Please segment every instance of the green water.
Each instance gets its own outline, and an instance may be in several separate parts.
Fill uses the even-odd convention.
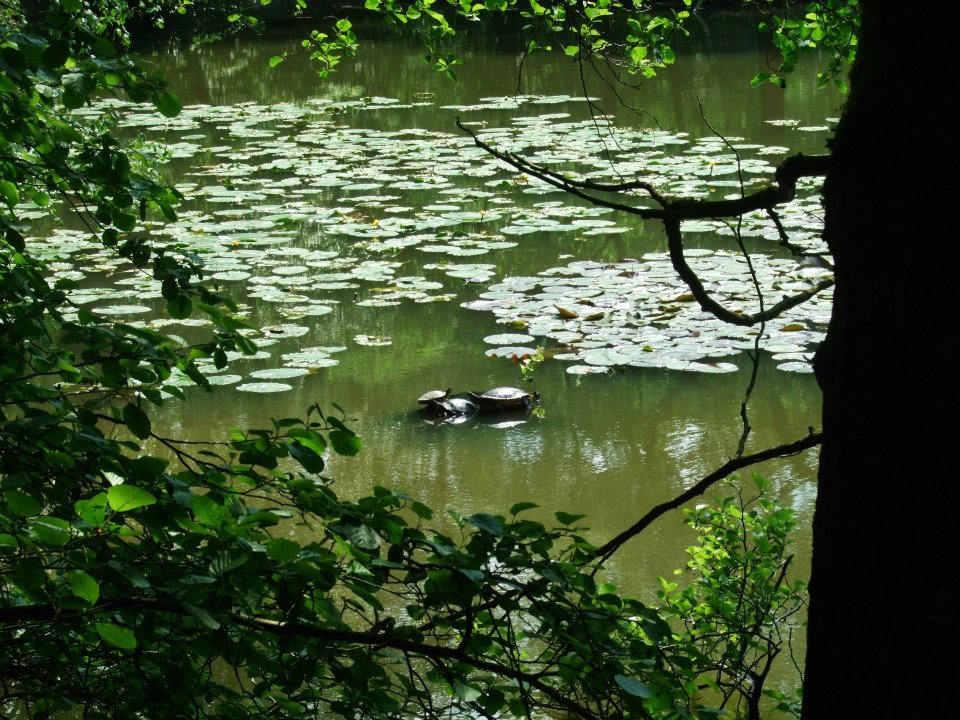
[[[631,232],[604,236],[542,233],[505,249],[461,261],[494,264],[493,277],[484,284],[452,280],[424,266],[442,259],[409,248],[368,257],[402,264],[397,274],[440,279],[452,302],[406,303],[388,307],[357,307],[353,302],[376,295],[369,284],[329,294],[332,313],[300,320],[310,333],[266,349],[277,353],[303,346],[344,346],[336,365],[290,381],[292,391],[267,395],[241,393],[228,386],[211,395],[190,391],[187,403],[170,402],[159,422],[181,437],[218,439],[232,427],[262,426],[268,418],[300,415],[309,404],[342,405],[366,448],[357,458],[332,458],[328,469],[340,494],[350,496],[377,484],[403,489],[439,510],[503,512],[520,499],[537,501],[545,518],[555,510],[587,513],[591,537],[600,544],[734,455],[741,430],[739,406],[750,377],[745,357],[734,357],[741,371],[715,375],[626,366],[602,375],[579,377],[566,373],[569,363],[549,360],[536,370],[533,388],[541,393],[546,418],[503,429],[487,423],[443,427],[426,423],[416,412],[416,399],[425,389],[453,387],[457,391],[516,384],[517,370],[508,360],[486,358],[484,336],[509,331],[490,314],[461,308],[504,276],[533,274],[580,258],[609,262],[666,248],[660,228],[630,220]],[[301,55],[270,71],[267,59],[298,46],[303,28],[286,27],[255,37],[160,52],[152,56],[186,106],[291,103],[383,96],[413,107],[376,113],[345,111],[335,117],[339,126],[380,132],[418,129],[458,136],[457,116],[495,126],[511,122],[508,109],[467,113],[443,108],[516,93],[578,96],[584,91],[576,66],[564,57],[522,58],[506,30],[462,45],[458,84],[436,75],[421,59],[422,51],[405,37],[361,27],[362,51],[326,81],[318,80]],[[750,88],[747,81],[764,65],[765,49],[743,24],[724,17],[694,30],[676,66],[622,95],[642,111],[626,111],[603,82],[588,77],[587,90],[620,127],[656,127],[689,133],[692,138],[712,135],[703,118],[718,131],[750,142],[812,153],[823,151],[827,132],[803,132],[765,120],[794,119],[801,126],[820,126],[838,111],[839,97],[828,91],[814,91],[812,76],[797,77],[786,93],[772,87]],[[768,359],[763,362],[750,404],[751,435],[747,452],[799,438],[819,422],[820,399],[813,375],[782,372]],[[691,540],[678,516],[667,516],[618,554],[611,566],[623,585],[642,594],[683,562],[682,548]],[[776,491],[801,517],[800,556],[804,554],[815,489],[816,454],[810,453],[758,468],[774,480]],[[367,257],[364,245],[293,222],[291,244]],[[195,182],[189,173],[229,158],[222,151],[173,160],[169,170],[173,180]],[[522,109],[521,114],[565,112],[576,120],[590,117],[585,102]],[[255,300],[250,303],[252,319],[265,325],[282,321],[277,305]],[[341,207],[346,191],[318,188],[311,201],[316,207]],[[213,146],[231,142],[230,135],[205,126],[196,142]],[[352,340],[356,334],[389,336],[392,345],[363,348]],[[443,199],[425,199],[421,193],[402,193],[398,204],[420,206]],[[525,197],[518,187],[514,203],[563,199],[555,195]],[[701,241],[710,248],[731,247],[730,239],[706,237]],[[361,210],[367,218],[377,216],[376,203]],[[470,177],[458,177],[457,187],[470,188]],[[200,203],[194,206],[210,213],[218,208]]]

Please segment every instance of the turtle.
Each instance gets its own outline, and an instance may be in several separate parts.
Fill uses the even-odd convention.
[[[478,407],[474,402],[462,397],[454,397],[450,398],[430,400],[422,409],[433,418],[430,422],[434,424],[460,424],[468,421],[477,413]]]
[[[480,410],[491,411],[528,410],[533,405],[539,403],[540,397],[539,392],[529,393],[517,387],[497,387],[482,393],[467,392],[471,399],[476,403]]]
[[[417,399],[417,403],[426,407],[430,407],[437,403],[444,401],[449,396],[453,389],[449,387],[446,391],[440,390],[431,390],[426,392]]]
[[[472,401],[465,398],[457,397],[453,397],[440,402],[439,404],[443,409],[443,413],[449,418],[468,418],[474,415],[478,409],[478,405]]]

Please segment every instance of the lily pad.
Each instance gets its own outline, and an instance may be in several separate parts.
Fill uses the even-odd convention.
[[[388,346],[392,344],[392,339],[384,336],[374,336],[359,334],[354,337],[354,341],[359,345],[366,346]]]
[[[290,385],[282,383],[261,382],[259,383],[247,383],[238,385],[236,389],[241,392],[258,393],[272,393],[288,391],[294,388]]]
[[[224,386],[236,384],[242,381],[242,376],[233,374],[220,374],[216,375],[211,375],[207,376],[207,381],[212,385]]]
[[[592,365],[572,365],[566,368],[566,373],[573,375],[582,375],[603,374],[609,372],[609,367]]]
[[[483,340],[486,344],[501,345],[531,342],[535,339],[533,336],[522,334],[517,334],[505,333],[503,334],[499,334],[486,336]]]
[[[295,367],[282,367],[277,368],[257,370],[249,373],[250,377],[260,380],[278,380],[304,376],[310,373],[307,368]]]
[[[488,357],[495,358],[523,358],[529,356],[534,356],[538,352],[536,348],[519,346],[506,346],[488,349],[485,353]]]

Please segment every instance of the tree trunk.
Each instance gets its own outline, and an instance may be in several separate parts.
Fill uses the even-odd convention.
[[[825,234],[836,261],[835,303],[828,337],[815,363],[823,394],[823,439],[814,530],[813,562],[803,716],[805,720],[918,719],[957,717],[956,680],[960,607],[956,561],[960,531],[956,526],[960,480],[953,450],[958,440],[958,292],[960,285],[960,236],[957,219],[958,126],[950,104],[957,94],[950,75],[957,41],[955,3],[941,0],[919,4],[877,0],[864,0],[861,40],[849,98],[832,145],[835,160],[824,188]]]

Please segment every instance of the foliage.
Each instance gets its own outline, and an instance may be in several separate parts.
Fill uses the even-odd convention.
[[[821,87],[833,80],[841,90],[846,91],[845,75],[855,59],[859,33],[860,8],[858,0],[827,0],[802,4],[802,17],[790,3],[784,3],[778,13],[776,6],[782,4],[771,0],[761,1],[755,0],[747,3],[753,5],[763,17],[757,28],[770,36],[771,43],[780,56],[776,65],[770,72],[759,72],[751,81],[755,86],[769,80],[782,88],[786,86],[786,76],[794,70],[802,53],[824,48],[827,52],[826,67],[818,73],[818,80]]]
[[[357,501],[339,498],[323,473],[326,453],[356,454],[361,442],[342,419],[312,406],[304,419],[276,419],[269,428],[238,430],[220,444],[165,437],[152,428],[149,409],[180,393],[163,382],[179,371],[209,390],[196,362],[205,357],[222,368],[230,351],[253,352],[233,303],[203,286],[199,258],[149,244],[144,221],[175,216],[178,193],[153,178],[147,157],[112,136],[109,116],[89,121],[72,112],[107,94],[151,103],[165,115],[177,115],[179,101],[127,53],[124,24],[164,7],[58,0],[32,18],[18,2],[0,5],[0,221],[5,236],[0,247],[0,629],[4,651],[0,664],[2,713],[44,717],[81,708],[85,717],[151,716],[259,717],[274,712],[288,717],[438,715],[451,707],[486,716],[554,711],[579,716],[693,717],[714,703],[698,695],[707,672],[721,693],[750,694],[741,677],[777,652],[776,624],[789,616],[802,588],[783,580],[786,514],[764,504],[740,513],[732,502],[694,516],[703,541],[690,568],[701,578],[691,589],[663,594],[664,610],[652,608],[597,580],[597,554],[574,515],[555,512],[556,528],[527,518],[531,503],[517,504],[504,516],[483,513],[439,523],[430,509],[410,496],[379,487]],[[194,345],[138,326],[107,321],[70,304],[66,280],[51,286],[30,242],[28,217],[42,208],[56,221],[67,208],[105,245],[162,284],[167,313],[179,319],[201,312],[215,325],[212,336]],[[598,3],[573,26],[556,18],[557,7],[531,6],[531,17],[553,33],[573,31],[582,47],[609,49],[597,30],[620,5]],[[427,3],[418,10],[444,28]],[[642,72],[644,56],[630,59]]]
[[[579,62],[600,59],[614,70],[649,77],[655,76],[657,69],[674,63],[675,55],[670,43],[676,33],[685,33],[683,25],[690,15],[688,9],[692,0],[683,0],[683,10],[661,9],[659,14],[644,4],[614,0],[594,0],[588,3],[571,0],[541,3],[536,0],[489,0],[473,3],[468,0],[365,0],[364,9],[379,14],[387,23],[409,29],[420,37],[426,49],[425,61],[452,79],[457,79],[454,68],[462,61],[446,48],[446,43],[468,21],[478,21],[496,14],[516,12],[523,20],[528,52],[559,50]],[[320,75],[324,76],[345,56],[353,55],[358,41],[348,20],[329,20],[326,31],[313,30],[302,45],[318,63]],[[256,16],[236,11],[230,15],[231,20],[248,26],[256,22]],[[303,13],[309,6],[306,0],[296,0],[296,12]],[[285,58],[277,55],[270,63],[277,64]],[[261,0],[262,5],[269,5],[272,0]]]
[[[515,355],[511,356],[511,360],[518,368],[519,373],[518,380],[519,383],[530,382],[534,381],[535,372],[538,366],[544,362],[545,358],[543,347],[536,347],[534,354],[525,354],[521,356]]]
[[[759,700],[774,660],[790,642],[798,624],[797,616],[806,605],[806,583],[788,579],[787,571],[793,559],[788,536],[795,523],[791,509],[778,507],[763,494],[768,488],[764,478],[753,476],[759,494],[747,498],[739,481],[727,481],[736,493],[710,506],[703,505],[687,511],[687,522],[698,534],[699,544],[688,549],[691,559],[685,568],[694,580],[685,586],[661,579],[660,600],[669,617],[681,621],[684,630],[678,636],[682,646],[696,648],[697,664],[708,674],[716,673],[709,685],[723,696],[725,706],[731,698],[752,707],[747,717],[759,717]]]
[[[686,34],[686,24],[704,3],[682,0],[675,3],[653,3],[617,0],[561,0],[549,3],[532,0],[365,0],[364,9],[381,15],[387,23],[413,30],[421,39],[427,51],[425,60],[453,80],[460,59],[446,48],[447,41],[463,28],[465,21],[479,21],[496,14],[512,13],[521,17],[527,52],[560,51],[579,63],[608,71],[620,82],[633,75],[652,79],[660,69],[675,63],[674,38]],[[858,0],[830,0],[804,3],[791,0],[740,0],[761,18],[757,29],[768,37],[777,57],[772,57],[770,71],[758,73],[751,81],[755,86],[768,81],[785,88],[787,77],[795,68],[802,54],[825,49],[825,66],[818,75],[821,86],[833,81],[842,89],[846,89],[845,76],[855,58],[859,32],[860,7]],[[353,56],[358,42],[348,19],[329,20],[326,31],[312,30],[302,46],[318,64],[318,72],[324,77],[346,56]],[[231,21],[247,28],[259,22],[254,14],[234,12],[229,15]],[[295,0],[295,12],[302,13],[310,7],[306,0]],[[286,58],[278,56],[270,60],[274,66]],[[261,0],[261,5],[269,5],[273,0]]]

